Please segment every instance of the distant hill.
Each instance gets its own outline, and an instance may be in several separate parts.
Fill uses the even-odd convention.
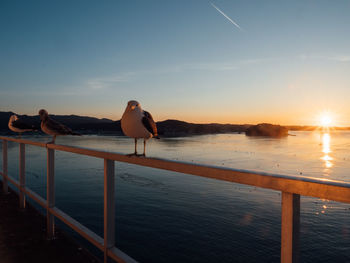
[[[286,127],[278,125],[274,125],[266,123],[262,123],[260,124],[251,126],[245,132],[247,136],[259,136],[278,137],[283,137],[288,136],[288,130]]]
[[[169,136],[184,136],[188,135],[211,134],[220,133],[241,132],[245,132],[246,129],[252,125],[246,125],[224,124],[218,124],[214,123],[208,124],[197,124],[176,120],[164,120],[166,121],[157,122],[158,131],[160,135]]]
[[[166,120],[164,121],[157,122],[157,126],[159,135],[170,137],[177,136],[223,133],[238,132],[244,132],[250,125],[219,124],[214,123],[208,124],[197,124],[176,120]],[[122,134],[120,120],[116,121],[104,118],[100,119],[92,117],[72,115],[50,115],[50,117],[66,125],[76,131],[86,134]],[[13,112],[0,112],[0,133],[12,133],[8,128],[8,121]],[[18,115],[19,118],[28,123],[35,125],[40,131],[40,119],[38,115],[33,116],[23,115]]]
[[[106,118],[100,119],[92,117],[72,115],[50,115],[53,119],[66,125],[74,130],[79,131],[86,134],[89,133],[121,133],[120,121],[114,121]],[[8,125],[8,121],[11,115],[16,113],[10,112],[0,112],[0,132],[4,133],[9,132]],[[17,115],[20,119],[26,122],[35,125],[40,131],[40,119],[38,115],[33,116],[23,115]]]

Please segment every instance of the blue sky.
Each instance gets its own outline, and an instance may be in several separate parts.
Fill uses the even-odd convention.
[[[319,113],[327,110],[333,114],[337,125],[350,125],[350,107],[348,101],[350,97],[350,1],[232,1],[226,0],[204,1],[9,1],[2,0],[0,6],[0,110],[11,110],[21,114],[35,115],[41,107],[53,114],[76,114],[120,119],[128,100],[135,99],[158,120],[177,119],[194,122],[248,123],[269,122],[285,124],[316,124]],[[241,30],[231,23],[227,16],[239,25]],[[227,17],[214,8],[213,4],[219,8]]]

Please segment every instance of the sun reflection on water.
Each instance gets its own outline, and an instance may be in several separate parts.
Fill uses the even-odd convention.
[[[331,168],[333,165],[332,161],[333,159],[330,155],[331,151],[330,146],[330,140],[331,142],[330,134],[328,133],[324,133],[322,136],[322,144],[323,148],[322,151],[324,154],[321,158],[324,162],[324,164],[326,168],[326,172],[328,171],[327,169]]]

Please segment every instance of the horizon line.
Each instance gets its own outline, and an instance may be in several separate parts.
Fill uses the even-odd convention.
[[[194,122],[186,120],[172,118],[169,118],[165,119],[156,121],[156,123],[171,120],[189,123],[192,124],[205,124],[210,125],[208,124],[230,125],[248,125],[253,126],[251,125],[265,124],[263,123],[270,124],[284,126],[290,127],[295,126],[299,127],[318,128],[334,129],[338,128],[342,129],[343,128],[350,128],[350,126],[334,125],[326,127],[320,126],[322,125],[300,124],[282,124],[274,122],[260,121],[262,122],[245,123],[223,122],[207,121],[209,122]],[[55,116],[74,116],[90,118],[101,119],[99,120],[105,119],[116,122],[121,120],[121,118],[117,119],[113,119],[105,117],[98,116],[94,116],[75,114],[50,114],[48,115]],[[12,113],[19,116],[24,116],[33,117],[40,116],[37,114],[33,115],[27,114],[19,114],[15,112],[10,110],[11,111],[0,111],[0,113]]]

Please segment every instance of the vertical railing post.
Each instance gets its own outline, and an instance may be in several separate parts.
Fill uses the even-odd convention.
[[[55,205],[55,187],[54,182],[55,184],[54,177],[54,149],[47,149],[47,235],[48,239],[53,239],[54,237],[54,215],[51,214],[50,209],[54,207]]]
[[[20,151],[19,162],[19,198],[20,208],[24,209],[25,207],[25,166],[25,144],[21,143],[20,143],[19,147]]]
[[[5,140],[3,140],[3,149],[2,147],[3,153],[3,190],[4,194],[7,194],[8,192],[8,184],[7,180],[8,172],[8,160],[7,149],[8,149],[7,145],[7,141]]]
[[[300,195],[298,194],[293,194],[293,263],[298,263],[300,260]]]
[[[300,221],[300,195],[291,193],[282,192],[282,205],[281,228],[281,263],[294,263],[299,262],[299,243]]]
[[[104,159],[104,262],[107,263],[108,261],[108,250],[114,246],[115,240],[115,211],[114,190],[114,185],[115,173],[114,175],[115,162],[112,160]]]

